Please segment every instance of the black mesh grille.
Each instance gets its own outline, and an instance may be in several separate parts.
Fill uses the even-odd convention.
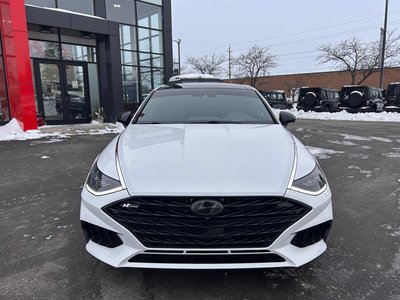
[[[133,197],[102,208],[108,215],[125,227],[139,239],[141,243],[147,247],[176,248],[202,248],[267,247],[286,229],[305,215],[312,208],[292,200],[280,197],[210,197],[206,199],[215,200],[223,204],[224,208],[220,214],[209,217],[199,216],[192,212],[191,207],[193,203],[204,198],[194,197]]]
[[[274,254],[262,254],[240,255],[173,255],[144,254],[139,254],[130,259],[129,262],[146,263],[162,263],[185,264],[203,264],[244,263],[262,263],[281,262],[285,262],[285,259],[278,255]]]
[[[123,244],[117,233],[98,226],[89,223],[84,221],[81,221],[81,225],[87,242],[90,240],[100,245],[111,248],[114,248]]]

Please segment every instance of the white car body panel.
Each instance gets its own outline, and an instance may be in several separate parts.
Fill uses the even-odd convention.
[[[281,196],[285,193],[293,167],[294,153],[294,146],[293,141],[286,129],[279,125],[206,124],[191,124],[187,125],[130,125],[121,136],[118,149],[122,172],[130,195],[262,195]]]
[[[326,250],[326,243],[322,240],[314,244],[304,248],[299,248],[289,244],[295,233],[302,230],[332,219],[331,191],[328,187],[322,194],[317,197],[300,193],[295,191],[287,190],[285,196],[294,200],[302,202],[312,207],[312,210],[304,217],[284,231],[269,247],[263,248],[234,248],[234,250],[254,250],[267,251],[277,254],[285,258],[286,262],[272,263],[220,264],[188,264],[142,263],[133,263],[129,262],[130,258],[147,250],[163,250],[163,248],[149,248],[144,246],[124,227],[116,222],[100,209],[106,205],[115,201],[130,197],[125,190],[114,194],[111,199],[106,196],[97,197],[91,194],[84,188],[82,192],[81,219],[101,227],[117,232],[122,240],[124,245],[114,248],[108,248],[89,241],[86,246],[87,251],[102,261],[114,267],[125,267],[171,269],[235,269],[258,268],[289,267],[298,267],[314,259]],[[228,248],[211,248],[209,249],[200,249],[205,252],[209,251],[224,250],[233,250]],[[168,250],[200,250],[196,249],[168,248]]]

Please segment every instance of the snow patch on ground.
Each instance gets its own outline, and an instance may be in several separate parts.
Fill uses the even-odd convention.
[[[388,153],[382,153],[382,155],[386,156],[388,158],[400,158],[400,152],[390,152]]]
[[[370,137],[370,140],[380,141],[383,142],[390,143],[393,141],[391,140],[386,138],[378,137]]]
[[[355,121],[369,121],[392,122],[400,122],[400,113],[394,112],[370,113],[356,113],[354,114],[344,111],[332,113],[326,112],[318,112],[308,111],[306,112],[302,110],[298,111],[297,109],[286,110],[295,115],[299,119],[307,119],[330,120]],[[280,109],[273,109],[275,115],[279,116]]]
[[[381,227],[388,231],[390,231],[389,235],[395,237],[400,237],[400,227],[397,226],[392,224],[384,224],[382,225],[381,226]]]
[[[373,176],[373,172],[368,170],[363,170],[359,167],[357,166],[352,165],[348,166],[348,169],[352,169],[360,171],[358,172],[364,175],[368,178]]]
[[[319,148],[308,146],[305,147],[317,158],[320,159],[327,159],[331,157],[328,155],[337,154],[341,154],[346,152],[342,151],[337,151],[329,149]]]
[[[358,148],[365,150],[371,149],[371,147],[369,146],[361,146]]]
[[[365,141],[370,141],[370,139],[368,138],[354,135],[344,134],[340,134],[338,135],[343,136],[344,139],[348,140]]]
[[[23,133],[23,131],[18,122],[16,119],[13,119],[5,125],[4,126],[0,126],[0,137],[1,139],[1,135],[10,134],[14,134]]]
[[[335,144],[349,146],[354,146],[359,145],[350,141],[342,141],[334,140],[336,141],[328,140],[328,142]]]
[[[350,158],[356,158],[363,159],[367,159],[371,156],[365,154],[359,153],[351,153],[350,156]]]

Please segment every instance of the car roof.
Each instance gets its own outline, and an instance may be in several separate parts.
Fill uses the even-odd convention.
[[[304,90],[305,89],[320,89],[334,91],[339,91],[337,90],[332,88],[320,87],[301,87],[300,89]]]
[[[161,89],[176,88],[182,88],[195,89],[193,88],[202,89],[228,89],[249,90],[253,90],[253,88],[247,85],[235,84],[228,83],[212,82],[188,82],[184,83],[180,83],[165,85],[161,87]]]

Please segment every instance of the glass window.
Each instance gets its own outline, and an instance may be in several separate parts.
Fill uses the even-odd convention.
[[[160,55],[156,54],[152,54],[152,67],[159,68],[163,68],[163,57]]]
[[[25,3],[28,4],[40,6],[45,7],[55,8],[56,7],[56,3],[55,0],[25,0]]]
[[[93,0],[57,0],[58,9],[59,8],[64,9],[76,12],[92,15],[94,14],[93,4]]]
[[[274,119],[264,104],[254,91],[246,90],[218,89],[166,89],[156,91],[147,103],[138,119],[137,123],[151,123],[155,122],[162,123],[178,123],[182,124],[199,123],[233,123],[256,124],[275,124]]]
[[[151,68],[143,67],[141,67],[140,70],[141,88],[142,96],[145,94],[149,94],[151,91],[153,87],[152,84],[152,75]]]
[[[29,44],[30,52],[31,57],[41,58],[58,59],[60,58],[60,51],[59,44],[54,42],[39,41],[33,40],[29,40]]]
[[[163,53],[162,44],[162,34],[160,31],[152,30],[141,28],[138,29],[139,39],[139,50],[145,52]]]
[[[148,53],[139,53],[140,66],[143,67],[151,67],[151,55]]]
[[[141,28],[138,29],[139,41],[139,50],[142,51],[146,52],[150,52],[150,30]]]
[[[135,27],[126,25],[120,25],[120,39],[121,49],[128,50],[136,50],[136,32]]]
[[[150,3],[154,4],[159,5],[161,6],[162,4],[162,0],[141,0],[141,1]]]
[[[146,27],[154,29],[162,29],[162,11],[161,7],[156,6],[145,3],[137,2],[137,11],[138,25],[144,27]]]
[[[163,60],[162,56],[157,54],[143,53],[139,53],[139,60],[140,58],[139,65],[143,67],[163,68]]]
[[[128,66],[124,66],[122,67],[123,79],[123,97],[125,102],[139,102],[138,89],[137,67]]]
[[[137,54],[136,52],[126,51],[121,51],[121,61],[123,65],[137,65]]]
[[[62,58],[65,60],[81,61],[92,62],[96,62],[95,55],[95,48],[86,46],[78,45],[66,44],[62,44]]]
[[[107,19],[115,21],[122,23],[126,23],[128,24],[135,25],[135,2],[131,0],[106,0],[106,11]]]
[[[163,52],[162,45],[162,33],[159,31],[152,30],[151,33],[151,52],[157,53],[161,53]]]
[[[164,74],[163,70],[153,70],[153,88],[155,88],[163,84],[164,80]]]

